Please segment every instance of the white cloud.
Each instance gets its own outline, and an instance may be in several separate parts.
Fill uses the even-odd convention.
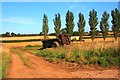
[[[71,5],[68,7],[68,10],[74,9],[78,7],[77,3],[75,3]]]
[[[25,24],[35,24],[35,20],[34,20],[31,18],[19,17],[11,17],[7,18],[4,18],[0,19],[0,22],[7,22],[12,23]]]
[[[81,10],[85,10],[87,7],[87,5],[84,5],[77,2],[74,3],[67,8],[67,10],[73,10],[79,8]]]

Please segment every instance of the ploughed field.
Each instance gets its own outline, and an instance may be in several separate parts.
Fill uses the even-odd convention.
[[[94,42],[92,43],[90,39],[85,39],[85,42],[73,41],[70,45],[61,47],[53,48],[48,48],[43,50],[39,50],[42,48],[42,42],[40,41],[27,42],[23,42],[15,43],[17,42],[11,43],[2,43],[0,44],[2,48],[2,73],[2,77],[9,78],[118,78],[119,76],[119,64],[120,56],[118,53],[120,52],[118,51],[119,45],[118,47],[119,42],[114,41],[114,38],[110,38],[106,39],[106,43],[105,41],[104,43],[102,38],[96,38]],[[23,38],[23,37],[19,39],[27,39],[25,38],[27,37]],[[11,40],[13,40],[12,38],[11,36]],[[6,38],[6,40],[10,40],[8,39]],[[14,39],[16,38],[14,37],[13,37]]]

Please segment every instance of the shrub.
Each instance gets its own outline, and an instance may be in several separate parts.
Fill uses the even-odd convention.
[[[103,57],[101,57],[98,62],[101,66],[106,67],[104,66],[109,66],[109,64],[107,60]]]

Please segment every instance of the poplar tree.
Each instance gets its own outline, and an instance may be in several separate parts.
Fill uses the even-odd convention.
[[[111,11],[112,21],[111,20],[112,24],[112,29],[114,36],[115,40],[117,40],[118,35],[120,27],[119,24],[120,24],[119,21],[120,23],[119,18],[119,14],[120,14],[118,9],[116,8],[114,8],[116,9]]]
[[[44,35],[44,37],[45,41],[48,37],[48,35],[47,37],[49,29],[48,26],[48,20],[47,15],[44,14],[43,19],[43,30],[42,31]]]
[[[81,13],[79,13],[79,19],[77,24],[78,26],[78,30],[79,40],[82,41],[84,33],[85,22],[84,15]]]
[[[109,20],[109,14],[105,11],[102,16],[100,23],[100,28],[103,36],[104,42],[107,37],[109,29],[108,18]]]
[[[61,32],[60,27],[61,29],[61,18],[59,13],[57,14],[55,14],[55,19],[53,19],[54,24],[55,26],[54,28],[56,35],[57,38],[59,36]]]
[[[92,41],[93,42],[96,34],[97,28],[96,27],[98,24],[97,12],[93,9],[93,10],[89,12],[89,17],[90,15],[89,21],[90,29],[90,33]]]
[[[72,36],[74,27],[74,16],[72,12],[68,10],[68,12],[66,14],[66,25],[67,33],[71,36]]]

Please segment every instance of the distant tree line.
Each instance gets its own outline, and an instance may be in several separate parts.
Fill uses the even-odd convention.
[[[22,36],[39,36],[40,34],[23,34],[11,32],[7,32],[0,35],[2,37],[16,37],[19,36],[17,37]],[[41,34],[41,35],[42,35],[43,34]]]
[[[57,36],[58,38],[59,34],[70,34],[68,35],[73,36],[77,35],[79,36],[79,40],[82,41],[83,37],[84,34],[85,36],[85,26],[87,22],[86,21],[83,14],[80,12],[78,16],[79,18],[78,23],[77,21],[78,31],[74,32],[73,30],[75,25],[74,22],[74,14],[70,11],[68,10],[66,14],[66,20],[65,18],[66,22],[66,27],[61,29],[61,17],[59,13],[57,14],[55,14],[55,19],[53,19],[55,33],[53,34]],[[105,41],[106,37],[107,39],[109,29],[109,25],[108,20],[110,16],[110,14],[105,11],[103,12],[99,27],[100,27],[100,31],[97,30],[96,26],[97,26],[99,22],[98,23],[97,11],[94,10],[94,9],[90,11],[89,14],[89,21],[88,21],[90,28],[90,33],[87,35],[90,35],[93,42],[96,35],[97,37],[101,31],[104,41]],[[115,40],[117,40],[118,34],[120,31],[120,13],[118,9],[116,7],[115,9],[111,11],[112,21],[111,20],[112,26],[112,30]],[[43,30],[42,32],[46,40],[49,31],[48,20],[47,15],[44,14],[43,21]]]

